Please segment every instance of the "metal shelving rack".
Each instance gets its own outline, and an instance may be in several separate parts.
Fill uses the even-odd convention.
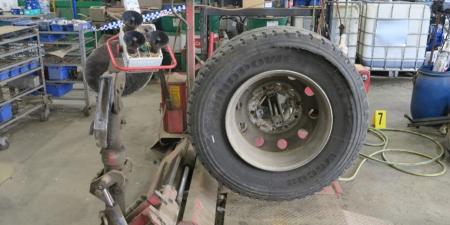
[[[89,54],[97,47],[97,34],[95,31],[81,30],[78,31],[40,31],[40,34],[59,35],[65,35],[65,38],[57,41],[47,42],[43,42],[45,50],[48,51],[52,46],[55,51],[60,45],[65,47],[69,46],[78,45],[79,49],[75,49],[64,56],[61,63],[44,62],[44,66],[74,66],[81,67],[82,79],[80,82],[79,79],[71,79],[54,81],[48,80],[45,82],[50,83],[74,83],[74,85],[78,83],[82,83],[82,88],[75,88],[71,91],[83,91],[83,97],[73,96],[51,97],[59,100],[84,101],[83,113],[87,116],[89,116],[91,107],[89,97],[89,88],[86,80],[84,75],[85,71],[86,59]],[[90,43],[94,43],[94,47],[87,48],[86,45]],[[93,37],[86,38],[86,34],[93,33]]]
[[[1,81],[0,82],[0,108],[9,103],[13,103],[13,118],[0,124],[0,129],[7,127],[18,120],[42,108],[41,116],[41,120],[47,120],[49,115],[49,107],[50,101],[46,93],[44,70],[42,56],[42,50],[40,47],[39,33],[36,27],[0,26],[0,50],[3,49],[4,51],[0,53],[0,71],[9,70],[36,60],[40,61],[38,67],[19,74]],[[15,87],[8,86],[8,83],[27,76],[34,72],[38,72],[40,77],[39,85],[17,91]],[[9,92],[9,97],[4,96]],[[21,55],[21,57],[16,56]]]

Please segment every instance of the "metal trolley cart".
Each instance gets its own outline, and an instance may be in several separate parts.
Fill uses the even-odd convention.
[[[10,125],[20,119],[41,109],[41,120],[47,120],[49,115],[49,100],[46,93],[46,88],[43,70],[42,52],[40,45],[38,30],[34,27],[1,26],[0,29],[0,115],[0,130]],[[8,148],[8,143],[5,138],[0,138],[0,148]]]
[[[84,77],[84,70],[87,56],[97,47],[97,36],[96,32],[87,30],[79,29],[81,30],[65,31],[40,31],[40,35],[56,36],[58,40],[47,41],[43,42],[46,53],[46,58],[52,51],[59,50],[62,52],[67,51],[58,61],[45,59],[45,66],[58,66],[77,67],[81,72],[77,76],[73,76],[63,80],[47,80],[47,84],[73,84],[74,86],[73,90],[79,93],[73,93],[67,96],[53,96],[53,98],[57,100],[80,101],[84,102],[83,113],[88,117],[90,113],[89,87],[88,89],[87,83]]]

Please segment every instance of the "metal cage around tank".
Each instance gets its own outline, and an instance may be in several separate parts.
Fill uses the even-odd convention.
[[[424,3],[414,2],[399,2],[363,1],[360,17],[360,22],[358,46],[357,56],[363,65],[368,67],[372,70],[385,71],[415,71],[421,67],[425,58],[425,54],[430,20],[430,7]]]

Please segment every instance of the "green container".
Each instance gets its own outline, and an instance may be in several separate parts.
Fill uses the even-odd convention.
[[[40,9],[30,9],[32,10],[28,9],[25,9],[24,12],[25,15],[39,15],[41,13]]]
[[[172,71],[178,72],[181,71],[186,71],[186,66],[185,62],[186,60],[182,58],[186,57],[181,54],[183,53],[174,53],[175,57],[177,61],[177,65]],[[171,60],[170,56],[167,52],[163,51],[163,58],[162,65],[169,65],[171,64]]]
[[[163,31],[168,32],[174,33],[178,30],[177,29],[179,23],[179,19],[174,16],[165,16],[161,18],[161,27]]]
[[[178,53],[178,58],[176,55],[176,57],[178,64],[177,68],[182,72],[186,72],[187,70],[187,64],[186,55],[181,53]]]
[[[182,53],[178,53],[180,54],[180,59],[179,61],[177,57],[177,61],[179,65],[180,69],[182,72],[186,72],[187,70],[187,62],[186,55]],[[202,54],[195,54],[200,58],[202,58],[201,55]],[[201,59],[204,60],[206,59]]]
[[[168,32],[176,32],[178,27],[179,21],[178,17],[172,16],[166,16],[161,18],[161,27],[163,31]],[[208,23],[210,33],[211,32],[213,32],[218,33],[219,29],[219,16],[209,16]],[[195,16],[195,30],[197,34],[200,30],[200,13],[196,13]],[[182,21],[181,24],[181,31],[186,31],[186,26]]]
[[[72,5],[71,0],[56,0],[55,3],[56,12],[56,16],[68,19],[73,19],[72,10]],[[101,1],[83,1],[77,0],[77,13],[87,15],[88,17],[89,13],[89,8],[92,6],[102,6],[105,4]],[[26,0],[18,0],[19,6],[23,6],[25,1]],[[83,18],[81,17],[79,16],[79,18]]]
[[[289,17],[251,17],[253,18],[248,18],[247,21],[246,29],[249,30],[261,27],[278,26],[284,26],[287,24],[288,18]]]
[[[57,6],[56,11],[56,15],[59,17],[67,19],[73,19],[72,9],[71,7]],[[78,19],[80,19],[85,18],[79,15],[82,14],[88,16],[89,16],[89,7],[79,7],[79,6],[77,7]]]

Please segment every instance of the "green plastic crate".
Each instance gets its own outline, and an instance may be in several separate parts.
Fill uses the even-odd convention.
[[[179,20],[177,17],[173,16],[166,16],[161,18],[161,27],[163,31],[168,32],[176,32],[178,28]],[[209,31],[212,32],[218,33],[219,29],[219,16],[209,16],[208,22],[209,26]],[[200,30],[200,13],[196,13],[195,18],[195,30],[197,34]],[[181,31],[186,31],[186,26],[182,21],[181,26]]]

